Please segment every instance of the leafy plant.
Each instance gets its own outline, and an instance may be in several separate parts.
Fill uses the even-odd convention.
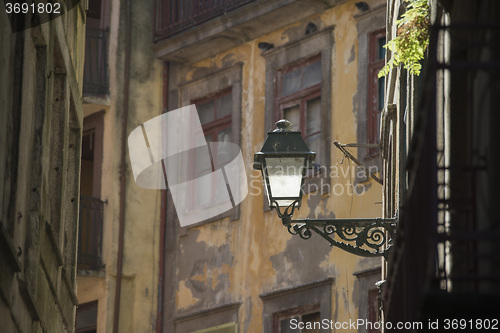
[[[424,58],[425,52],[429,43],[429,26],[430,24],[428,0],[406,0],[407,4],[407,9],[400,19],[396,21],[397,27],[397,33],[396,37],[389,41],[384,47],[389,49],[392,53],[392,57],[388,63],[384,66],[378,74],[379,78],[387,75],[392,68],[401,64],[412,74],[419,75],[421,68],[420,60]]]

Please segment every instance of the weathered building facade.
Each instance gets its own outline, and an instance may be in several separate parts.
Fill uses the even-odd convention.
[[[81,1],[72,8],[62,8],[65,14],[49,21],[44,15],[17,15],[16,25],[26,28],[14,31],[4,10],[0,14],[0,117],[0,320],[2,332],[74,332],[75,309],[77,304],[76,291],[76,263],[81,139],[82,131],[82,86],[86,1]]]
[[[87,17],[85,65],[83,87],[83,122],[79,248],[77,277],[78,283],[77,297],[79,302],[76,324],[76,332],[152,332],[156,328],[158,263],[161,192],[142,189],[136,185],[132,176],[126,142],[128,135],[139,124],[162,113],[162,61],[156,59],[150,47],[153,14],[151,1],[90,0]]]
[[[313,332],[331,332],[331,325],[341,325],[360,318],[377,322],[377,288],[374,283],[380,280],[381,259],[357,257],[330,245],[317,234],[307,241],[289,234],[277,217],[267,206],[259,172],[251,170],[253,154],[260,150],[268,130],[272,130],[277,119],[287,118],[300,130],[311,149],[317,152],[318,173],[307,178],[302,208],[293,216],[298,218],[343,217],[380,217],[382,213],[382,187],[364,174],[333,145],[334,139],[344,143],[378,143],[379,112],[383,103],[383,81],[376,80],[378,69],[383,65],[385,37],[385,1],[367,1],[359,4],[355,1],[230,1],[198,3],[190,1],[157,1],[155,9],[154,49],[157,57],[164,61],[163,108],[165,112],[196,103],[206,137],[212,141],[230,141],[240,145],[247,170],[249,194],[242,204],[223,215],[189,227],[180,227],[170,192],[164,193],[160,238],[160,297],[157,332],[297,332],[292,323],[329,323]],[[378,148],[351,150],[365,164],[380,175],[380,160]],[[136,126],[149,119],[145,116],[136,119]],[[362,325],[358,332],[372,331]]]
[[[394,247],[393,255],[388,262],[383,295],[384,320],[392,322],[400,321],[422,323],[416,330],[446,331],[448,322],[449,328],[476,331],[488,330],[498,317],[497,302],[500,284],[498,249],[500,235],[498,211],[494,207],[498,194],[498,180],[495,171],[499,154],[496,146],[500,142],[496,125],[498,114],[494,96],[498,96],[500,84],[499,68],[500,8],[497,1],[430,1],[430,43],[422,77],[414,77],[395,67],[388,77],[387,102],[388,106],[384,116],[387,120],[387,138],[388,148],[385,161],[386,187],[384,193],[384,213],[389,216],[399,211],[398,235]],[[397,35],[396,21],[405,10],[403,1],[388,1],[388,37]],[[430,322],[439,324],[433,328],[428,326]]]

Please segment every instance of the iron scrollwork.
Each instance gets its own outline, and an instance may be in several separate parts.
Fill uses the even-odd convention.
[[[396,225],[396,218],[350,219],[307,219],[291,220],[291,216],[282,216],[283,223],[291,234],[298,235],[303,239],[309,239],[312,235],[312,231],[316,233],[329,242],[331,246],[336,246],[348,252],[361,256],[370,257],[387,256],[391,248],[391,240],[394,238]]]

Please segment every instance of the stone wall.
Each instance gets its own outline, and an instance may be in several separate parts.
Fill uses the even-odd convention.
[[[0,320],[3,332],[73,332],[76,297],[76,261],[82,116],[81,95],[84,47],[85,1],[81,1],[67,13],[51,21],[17,33],[13,33],[5,12],[0,13],[0,74],[0,196]],[[26,17],[28,23],[32,18]]]

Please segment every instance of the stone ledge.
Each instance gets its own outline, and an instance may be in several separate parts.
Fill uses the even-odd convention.
[[[256,1],[233,11],[158,42],[152,46],[156,56],[164,60],[180,62],[195,62],[208,58],[293,23],[320,13],[327,9],[345,2],[348,0],[327,0],[323,1],[315,0],[275,0],[271,1]]]

